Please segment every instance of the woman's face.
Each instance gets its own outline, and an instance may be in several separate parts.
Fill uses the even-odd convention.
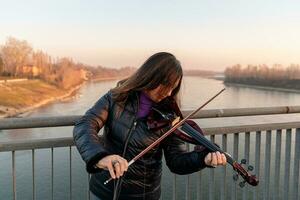
[[[166,86],[165,86],[161,84],[156,88],[152,90],[144,91],[149,97],[151,100],[157,103],[169,96],[171,96],[172,92],[178,85],[180,81],[180,79],[178,79],[174,84],[172,87]]]

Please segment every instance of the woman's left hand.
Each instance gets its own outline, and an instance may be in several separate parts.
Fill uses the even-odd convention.
[[[205,158],[204,160],[206,165],[208,165],[214,167],[221,165],[226,165],[227,161],[226,156],[222,153],[221,155],[221,153],[217,151],[217,152],[208,153]]]

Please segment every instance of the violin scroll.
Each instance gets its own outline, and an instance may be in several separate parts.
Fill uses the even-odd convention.
[[[243,176],[241,177],[245,180],[239,183],[240,188],[241,187],[244,187],[246,182],[251,185],[253,186],[257,186],[259,182],[258,178],[254,175],[252,175],[248,172],[251,171],[254,169],[253,166],[249,165],[247,169],[249,170],[245,170],[245,168],[241,165],[245,165],[247,163],[246,160],[247,159],[243,159],[242,158],[241,163],[235,162],[233,164],[233,169],[238,173],[233,176],[233,178],[236,182],[238,179],[238,175]]]

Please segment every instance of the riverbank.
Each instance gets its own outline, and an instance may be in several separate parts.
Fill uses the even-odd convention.
[[[40,80],[28,80],[26,81],[11,83],[0,84],[0,118],[14,117],[24,113],[29,112],[37,108],[56,101],[62,100],[69,97],[73,96],[76,92],[81,86],[82,84],[76,86],[68,90],[62,89],[50,84]]]
[[[268,90],[274,90],[276,91],[287,92],[300,93],[300,90],[295,89],[281,88],[277,87],[263,86],[248,84],[233,83],[227,82],[225,82],[223,83],[227,86],[244,87],[259,89]]]
[[[114,77],[94,77],[89,81],[94,82],[108,81],[117,80],[121,80],[125,78],[124,76],[116,76]]]

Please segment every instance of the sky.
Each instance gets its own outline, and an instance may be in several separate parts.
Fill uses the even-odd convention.
[[[11,36],[21,40],[26,40],[36,50],[42,50],[54,57],[71,57],[76,61],[95,66],[99,65],[109,67],[118,67],[128,66],[139,67],[148,57],[157,52],[164,51],[173,53],[181,62],[184,69],[195,69],[221,71],[227,67],[236,64],[266,64],[270,65],[279,64],[286,66],[292,63],[300,65],[300,1],[283,0],[200,0],[192,1],[175,0],[171,1],[163,0],[112,0],[108,1],[94,0],[8,0],[0,0],[0,45],[4,45],[7,37]]]

